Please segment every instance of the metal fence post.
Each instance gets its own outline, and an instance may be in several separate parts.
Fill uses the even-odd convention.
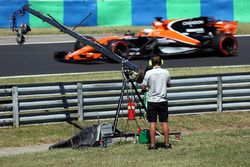
[[[13,112],[13,126],[19,127],[20,125],[19,109],[18,93],[18,88],[19,87],[15,86],[13,87],[12,88],[12,96]]]
[[[223,95],[222,80],[222,76],[218,76],[217,83],[217,111],[219,112],[223,112],[223,106],[222,108],[223,104]]]
[[[81,121],[83,121],[84,114],[83,111],[83,93],[82,89],[83,91],[82,87],[82,83],[77,83],[77,89],[78,103],[78,119]]]

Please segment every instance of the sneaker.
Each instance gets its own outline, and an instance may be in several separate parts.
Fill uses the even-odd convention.
[[[167,144],[169,145],[166,145],[162,148],[167,149],[171,149],[172,148],[171,144]]]
[[[150,146],[149,145],[148,150],[156,150],[159,149],[155,146]]]

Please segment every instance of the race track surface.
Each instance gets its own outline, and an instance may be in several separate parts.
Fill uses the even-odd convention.
[[[120,70],[121,68],[120,64],[113,63],[95,64],[73,64],[58,62],[54,60],[54,52],[56,51],[73,50],[73,43],[69,41],[65,43],[35,44],[24,44],[23,46],[19,46],[15,44],[9,45],[0,45],[0,76],[32,75],[37,74],[44,74],[67,73],[83,72],[106,71],[113,71]],[[167,58],[163,66],[164,68],[183,67],[190,67],[213,66],[243,65],[249,65],[250,61],[250,50],[249,45],[250,41],[250,37],[238,37],[238,41],[239,45],[238,55],[233,57],[225,57],[211,56],[211,54],[205,55],[203,54],[191,56],[183,55],[178,57],[174,56]],[[144,59],[139,60],[133,60],[134,63],[142,67],[147,67],[148,61]]]

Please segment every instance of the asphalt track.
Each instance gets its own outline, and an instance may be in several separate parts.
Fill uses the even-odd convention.
[[[7,76],[29,75],[44,74],[69,73],[83,72],[106,71],[113,71],[120,70],[121,68],[120,64],[113,63],[95,64],[72,64],[59,62],[55,61],[53,55],[55,51],[72,50],[73,48],[73,44],[70,40],[69,42],[50,43],[24,44],[23,46],[19,46],[16,44],[10,44],[0,45],[0,77]],[[218,66],[245,65],[250,65],[250,36],[245,36],[243,37],[237,37],[238,39],[239,47],[237,56],[229,57],[223,57],[200,54],[191,56],[184,55],[167,58],[163,66],[165,68],[187,67]],[[139,60],[133,60],[132,62],[142,67],[146,67],[148,62],[144,59]],[[48,38],[48,42],[54,39]]]

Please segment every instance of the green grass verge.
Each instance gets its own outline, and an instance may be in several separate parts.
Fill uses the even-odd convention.
[[[0,85],[16,85],[20,84],[39,83],[45,83],[64,82],[68,82],[87,81],[105,80],[114,79],[119,79],[122,77],[120,72],[116,71],[112,71],[114,72],[96,72],[76,73],[70,73],[68,74],[64,73],[60,74],[36,75],[20,76],[0,77]]]
[[[66,73],[59,74],[39,75],[18,76],[0,77],[0,85],[16,85],[20,84],[39,83],[43,83],[64,82],[68,82],[87,81],[106,80],[119,79],[123,78],[120,71],[111,71],[109,72],[100,72],[74,73],[70,73],[66,74]],[[218,74],[235,73],[246,72],[250,72],[250,65],[245,65],[247,66],[232,66],[228,67],[224,66],[212,67],[203,67],[181,68],[171,68],[167,69],[170,71],[171,76],[192,76],[197,75]]]
[[[237,113],[222,113],[186,116],[170,116],[170,125],[171,129],[182,130],[182,136],[180,142],[173,142],[173,149],[169,150],[159,149],[155,151],[148,151],[146,145],[138,144],[133,144],[129,142],[125,142],[113,145],[106,148],[91,148],[78,150],[66,149],[48,151],[37,153],[30,153],[5,157],[0,157],[1,166],[4,167],[10,166],[15,167],[23,166],[27,167],[32,166],[40,167],[47,166],[62,167],[70,166],[74,167],[83,166],[90,166],[94,167],[105,166],[114,166],[118,167],[137,166],[151,167],[166,166],[180,167],[187,166],[208,167],[212,166],[221,167],[250,166],[250,161],[248,160],[250,152],[249,148],[250,140],[250,122],[249,120],[250,112],[241,112]],[[24,138],[36,138],[40,140],[44,139],[55,138],[51,141],[69,136],[74,132],[73,128],[65,124],[56,125],[32,126],[22,127],[19,129],[11,128],[5,129],[1,129],[1,135],[5,142],[9,142],[13,136],[17,136],[14,143],[17,143]],[[28,144],[33,144],[30,140]],[[160,137],[158,140],[163,141]]]
[[[237,34],[243,34],[241,35],[246,34],[250,34],[250,24],[246,23],[240,23],[238,27]]]
[[[23,146],[37,144],[53,143],[70,137],[77,133],[79,130],[71,125],[66,123],[62,123],[58,124],[54,124],[34,126],[22,126],[19,128],[10,127],[8,128],[2,128],[0,131],[1,140],[0,141],[0,147]],[[176,116],[170,115],[170,131],[181,131],[185,134],[196,132],[210,132],[219,130],[224,129],[231,129],[246,128],[250,128],[250,122],[249,120],[250,116],[250,112],[240,112],[236,113],[217,113],[200,115],[186,116]],[[86,121],[82,122],[74,122],[83,127],[89,126],[90,125],[97,124],[97,121]],[[126,123],[127,119],[120,119],[119,123],[119,127],[124,130]],[[147,124],[141,119],[137,120],[141,126],[147,129]],[[130,129],[135,131],[136,129],[135,124],[131,122],[130,125]],[[113,119],[109,121],[112,123]],[[110,122],[105,120],[104,122]]]
[[[125,167],[132,166],[155,167],[165,166],[178,167],[215,167],[246,167],[250,165],[249,156],[250,153],[249,148],[249,141],[250,129],[240,129],[238,130],[226,130],[215,132],[186,135],[181,142],[174,144],[173,149],[167,150],[159,149],[155,151],[147,151],[145,145],[135,144],[123,144],[111,146],[107,148],[94,148],[79,150],[66,149],[39,153],[34,153],[8,157],[0,157],[1,167],[42,167],[46,166],[61,167],[85,167],[98,167],[102,166],[109,167]]]
[[[79,27],[75,30],[78,32],[82,34],[122,34],[128,31],[129,30],[136,33],[138,32],[144,28],[147,28],[151,26],[129,26],[103,27],[97,27],[92,26],[94,27]],[[31,31],[30,35],[39,35],[58,34],[64,34],[57,29],[53,27],[49,28],[32,28],[32,33]],[[238,27],[237,34],[250,34],[250,24],[248,23],[240,23]],[[0,36],[7,36],[14,35],[14,34],[10,29],[6,28],[2,29],[0,29]]]
[[[128,31],[129,30],[132,32],[138,32],[142,29],[146,27],[144,26],[130,26],[108,27],[100,27],[94,26],[92,27],[78,27],[75,31],[81,34],[122,34]],[[32,28],[32,31],[28,34],[31,35],[41,35],[58,34],[64,34],[64,33],[59,31],[57,28],[51,27],[49,28]],[[0,36],[7,36],[14,35],[14,34],[10,29],[6,28],[4,29],[0,29]]]

